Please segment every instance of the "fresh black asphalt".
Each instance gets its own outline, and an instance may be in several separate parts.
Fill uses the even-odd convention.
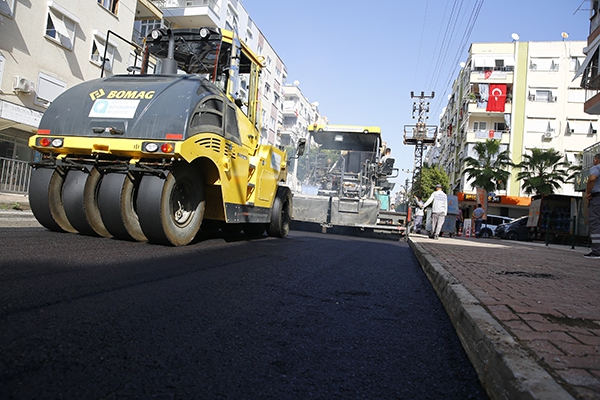
[[[204,236],[190,245],[177,248],[51,232],[38,228],[0,228],[0,398],[105,399],[121,398],[212,399],[482,399],[487,398],[443,308],[409,247],[402,242],[292,231],[287,239]]]

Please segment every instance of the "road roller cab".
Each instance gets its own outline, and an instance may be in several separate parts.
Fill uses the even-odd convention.
[[[230,32],[212,28],[161,30],[153,32],[147,43],[147,53],[164,58],[162,75],[118,75],[82,83],[66,91],[54,100],[42,117],[37,134],[30,138],[30,146],[41,153],[41,160],[35,164],[30,187],[30,200],[32,211],[41,224],[51,230],[184,246],[193,240],[201,227],[257,235],[266,231],[270,236],[287,236],[291,211],[291,192],[282,185],[288,172],[286,154],[275,146],[260,144],[260,105],[258,93],[258,79],[262,61]]]

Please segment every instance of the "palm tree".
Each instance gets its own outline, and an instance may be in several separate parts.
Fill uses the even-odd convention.
[[[508,150],[501,151],[501,145],[499,140],[492,139],[488,139],[484,142],[479,142],[475,144],[473,149],[477,155],[477,158],[472,157],[468,157],[463,160],[466,166],[462,173],[470,180],[473,180],[472,185],[476,187],[480,187],[484,189],[489,193],[504,187],[510,176],[509,167],[514,166],[510,159]]]
[[[525,154],[521,163],[514,166],[521,170],[517,175],[517,179],[522,181],[522,188],[526,194],[552,194],[564,184],[568,181],[571,170],[570,164],[561,160],[563,156],[557,151],[553,149],[545,149],[533,148],[530,154]]]

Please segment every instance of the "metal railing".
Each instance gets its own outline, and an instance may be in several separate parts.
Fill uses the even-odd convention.
[[[21,194],[27,194],[29,190],[30,178],[32,169],[28,162],[13,159],[1,158],[0,156],[0,192],[16,193]]]

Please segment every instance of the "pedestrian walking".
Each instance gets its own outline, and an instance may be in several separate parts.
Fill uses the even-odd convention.
[[[437,184],[434,191],[422,207],[425,208],[430,204],[432,204],[432,217],[431,232],[429,237],[433,239],[438,239],[440,233],[447,213],[447,195],[443,192],[441,184]]]
[[[415,213],[413,232],[420,233],[420,232],[422,228],[422,222],[424,214],[423,207],[423,203],[417,196],[414,197],[416,205],[415,209]]]
[[[600,259],[600,178],[600,154],[596,154],[593,159],[593,165],[590,169],[589,175],[586,187],[586,198],[588,201],[588,226],[591,242],[591,252],[583,256],[587,258]]]
[[[473,211],[473,215],[475,228],[475,236],[479,238],[479,233],[482,225],[483,217],[485,214],[485,212],[482,206],[482,204],[478,204],[476,209]]]

